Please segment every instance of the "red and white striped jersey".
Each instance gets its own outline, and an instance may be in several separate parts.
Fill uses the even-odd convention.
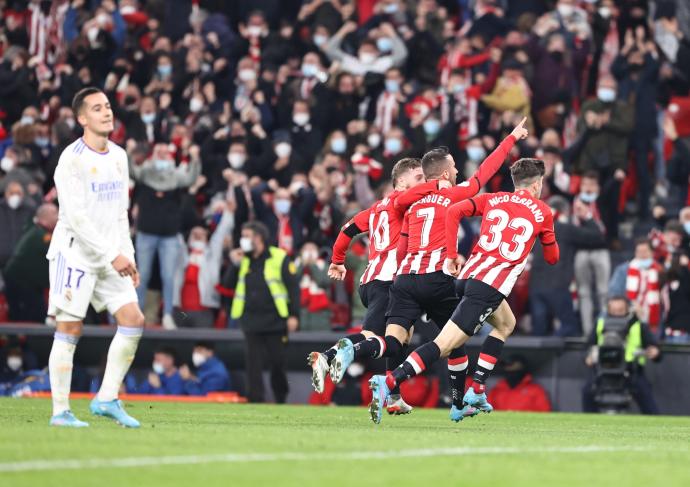
[[[438,189],[438,181],[430,181],[416,186],[405,192],[395,191],[385,198],[376,202],[369,208],[360,212],[343,226],[333,248],[332,263],[342,264],[351,239],[359,233],[368,232],[369,236],[369,263],[360,280],[360,284],[365,284],[374,280],[391,281],[395,275],[397,268],[396,252],[404,215],[410,203],[429,193]],[[405,194],[403,201],[397,201],[401,194]]]
[[[407,245],[406,254],[399,267],[398,274],[422,274],[440,271],[448,272],[444,267],[447,249],[446,242],[446,214],[451,205],[475,196],[479,191],[500,168],[515,143],[515,139],[511,134],[488,156],[471,178],[457,186],[433,192],[423,197],[411,205],[405,215],[402,231],[403,238],[407,237]],[[404,198],[404,194],[399,199]]]
[[[446,243],[449,247],[448,257],[452,259],[457,256],[456,245],[457,228],[462,217],[483,215],[479,239],[467,261],[460,272],[459,279],[478,279],[494,288],[507,297],[525,266],[537,236],[544,247],[544,258],[550,264],[555,264],[559,258],[559,251],[554,232],[553,216],[549,207],[542,201],[534,198],[528,191],[522,189],[513,193],[505,192],[482,194],[453,206],[448,212],[446,231]]]

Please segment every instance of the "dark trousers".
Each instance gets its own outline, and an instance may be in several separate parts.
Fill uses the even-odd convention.
[[[654,397],[651,384],[643,373],[633,373],[629,379],[630,393],[637,404],[642,414],[656,415],[660,413]],[[583,389],[582,404],[584,412],[598,412],[597,406],[594,400],[594,377],[592,376],[585,385]]]
[[[559,319],[561,326],[557,333],[558,336],[580,336],[581,334],[577,316],[573,308],[572,297],[568,289],[551,289],[549,290],[536,290],[530,292],[530,306],[532,329],[532,334],[536,336],[544,336],[549,335],[552,322],[554,317]]]
[[[618,239],[618,229],[620,218],[620,213],[618,207],[620,197],[621,183],[614,178],[615,169],[609,168],[600,172],[601,185],[602,189],[599,199],[598,199],[602,221],[606,229],[606,236],[609,243]]]
[[[16,286],[10,282],[6,282],[6,286],[5,293],[9,308],[8,312],[10,321],[19,321],[43,323],[46,320],[47,306],[44,299],[44,289],[28,289]]]
[[[286,370],[286,354],[287,336],[285,332],[260,334],[245,332],[245,363],[247,378],[247,395],[250,402],[260,403],[264,401],[263,371],[265,362],[267,362],[270,370],[270,381],[274,396],[277,403],[285,403],[288,391],[288,384]]]
[[[647,136],[641,134],[634,137],[631,144],[634,151],[639,190],[638,211],[640,218],[644,219],[649,216],[649,204],[652,186],[652,175],[649,170],[649,155],[652,148],[652,140]]]

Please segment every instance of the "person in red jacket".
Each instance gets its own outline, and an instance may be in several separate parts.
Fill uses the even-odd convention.
[[[543,412],[548,412],[552,410],[550,401],[544,388],[532,380],[532,376],[529,372],[525,359],[520,356],[512,356],[505,361],[503,366],[504,376],[488,394],[488,400],[496,410]]]

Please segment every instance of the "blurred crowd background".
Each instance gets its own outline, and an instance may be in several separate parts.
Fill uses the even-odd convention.
[[[149,324],[168,328],[237,326],[227,315],[232,292],[225,284],[235,264],[242,224],[256,219],[269,227],[271,243],[285,250],[296,263],[300,288],[300,331],[344,329],[359,325],[364,310],[356,292],[359,278],[367,263],[366,236],[356,239],[348,256],[348,279],[343,283],[330,282],[326,275],[332,245],[343,222],[391,191],[390,172],[395,161],[446,145],[457,162],[461,177],[470,173],[523,116],[527,116],[531,137],[519,143],[485,190],[513,190],[507,167],[519,157],[541,157],[548,167],[543,197],[554,210],[562,260],[555,268],[544,265],[538,244],[532,266],[524,273],[509,300],[519,320],[517,334],[589,336],[610,295],[627,295],[636,313],[661,340],[687,341],[690,328],[690,213],[688,189],[690,172],[690,4],[679,0],[252,0],[0,1],[0,292],[0,321],[45,321],[48,269],[45,254],[58,214],[52,176],[62,149],[81,135],[69,103],[80,87],[98,85],[108,94],[117,122],[111,139],[126,148],[130,158],[132,232],[142,283],[138,291]],[[460,249],[467,253],[477,236],[477,221],[462,222]],[[91,312],[86,322],[107,323],[109,317]]]

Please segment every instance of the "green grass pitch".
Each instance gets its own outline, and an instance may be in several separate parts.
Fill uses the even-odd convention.
[[[73,401],[72,407],[78,417],[91,423],[90,429],[72,430],[47,427],[51,402],[37,399],[1,399],[0,406],[0,486],[164,486],[168,487],[357,485],[368,486],[545,486],[690,486],[690,418],[559,414],[525,414],[493,412],[455,424],[449,421],[445,410],[416,410],[409,416],[385,418],[379,427],[370,422],[365,408],[254,405],[127,403],[128,411],[142,422],[141,430],[126,430],[105,419],[89,416],[86,401]]]

